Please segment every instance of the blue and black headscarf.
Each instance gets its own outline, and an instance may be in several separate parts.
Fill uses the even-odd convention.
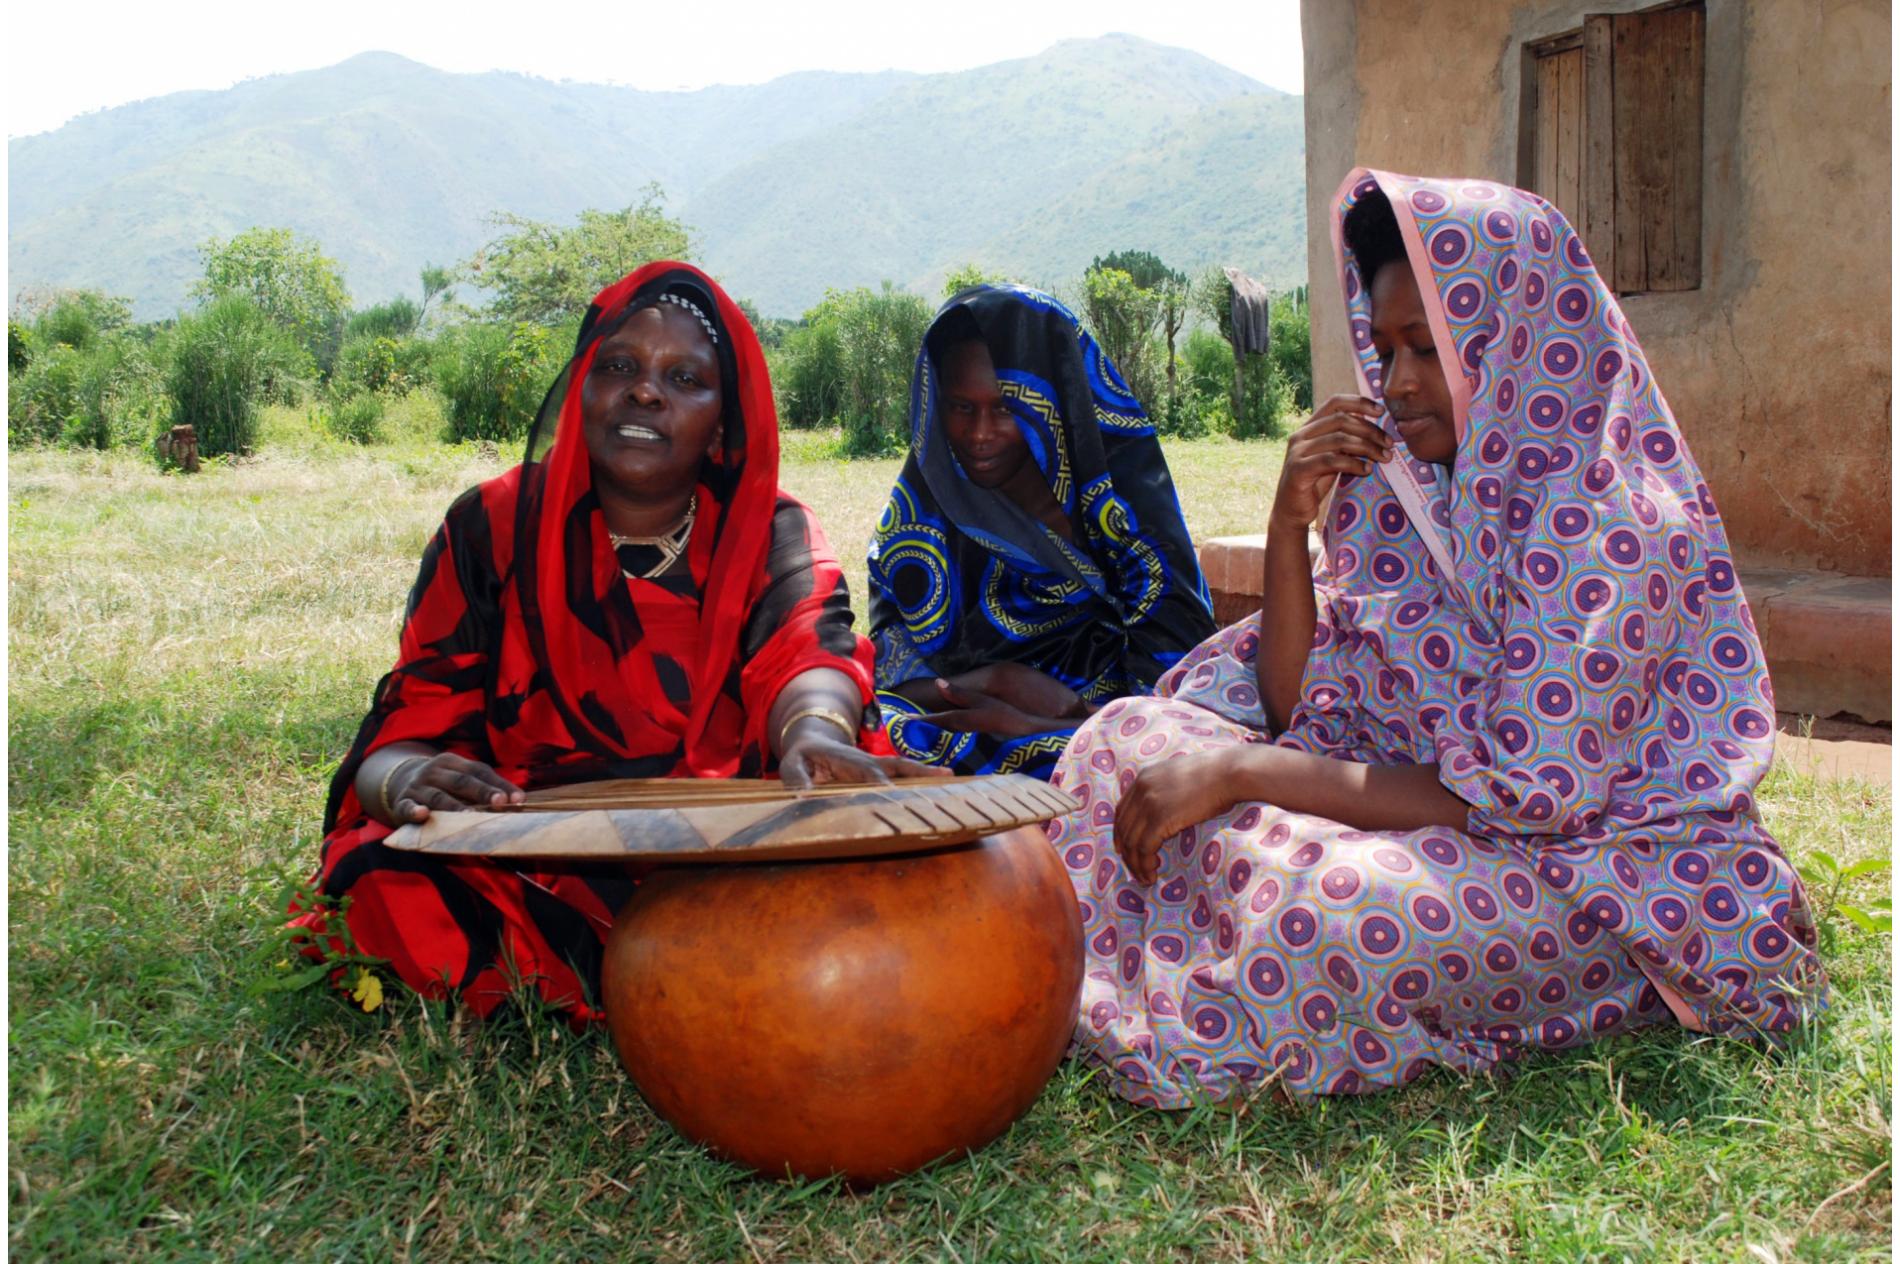
[[[1166,669],[1215,630],[1207,591],[1153,425],[1106,355],[1065,306],[1047,294],[1016,286],[978,286],[958,293],[938,313],[917,357],[911,393],[911,450],[869,550],[871,617],[888,728],[902,753],[960,770],[1045,772],[1066,743],[1066,732],[1011,740],[945,731],[917,720],[918,708],[887,690],[917,677],[947,676],[1005,660],[1032,666],[1067,684],[1091,704],[1147,691]],[[963,475],[940,421],[938,356],[948,345],[974,337],[987,344],[999,384],[1055,497],[1074,525],[1075,542],[1064,541],[1000,491],[983,488]]]

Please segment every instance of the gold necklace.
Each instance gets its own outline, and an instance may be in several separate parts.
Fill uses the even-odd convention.
[[[629,578],[652,579],[668,570],[686,551],[695,519],[697,506],[695,498],[688,502],[686,512],[676,525],[663,534],[649,537],[625,536],[609,531],[609,539],[618,559],[618,550],[624,546],[658,550],[660,560],[643,572],[635,572],[622,566],[623,574]]]

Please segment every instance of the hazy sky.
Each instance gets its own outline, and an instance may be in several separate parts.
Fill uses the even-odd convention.
[[[1061,39],[1121,31],[1196,51],[1284,91],[1302,91],[1298,0],[1056,0],[963,0],[956,4],[907,0],[715,0],[519,3],[334,0],[294,4],[199,0],[164,3],[92,0],[69,9],[62,4],[12,4],[6,24],[6,131],[9,138],[49,130],[77,114],[180,90],[225,88],[243,79],[325,66],[366,50],[388,50],[448,71],[514,70],[547,78],[618,83],[645,89],[697,88],[713,83],[752,83],[800,69],[950,71],[1034,53]]]

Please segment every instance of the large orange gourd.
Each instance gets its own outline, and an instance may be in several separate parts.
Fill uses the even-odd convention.
[[[687,1137],[770,1176],[843,1176],[856,1185],[872,1184],[990,1142],[1028,1109],[1062,1058],[1074,1024],[1083,960],[1079,914],[1067,876],[1040,829],[1032,826],[937,850],[877,858],[668,868],[649,877],[615,923],[602,969],[609,1026],[622,1059],[648,1103]]]

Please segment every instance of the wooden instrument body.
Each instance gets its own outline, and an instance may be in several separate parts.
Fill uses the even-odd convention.
[[[1063,1056],[1074,1028],[1084,963],[1081,916],[1065,869],[1036,823],[1076,807],[1070,796],[1030,777],[940,778],[793,792],[771,782],[641,781],[563,787],[530,795],[527,810],[438,813],[389,837],[391,847],[447,856],[659,862],[619,914],[602,959],[602,1003],[621,1058],[648,1104],[684,1135],[770,1177],[843,1175],[852,1185],[871,1185],[990,1142],[1029,1109]]]
[[[1032,826],[950,847],[890,857],[763,865],[667,868],[650,877],[623,911],[608,940],[602,978],[609,1024],[620,1055],[648,1104],[686,1136],[771,1177],[843,1175],[854,1186],[872,1185],[991,1141],[1030,1108],[1066,1051],[1074,1027],[1083,970],[1082,922],[1066,872],[1040,829]]]

